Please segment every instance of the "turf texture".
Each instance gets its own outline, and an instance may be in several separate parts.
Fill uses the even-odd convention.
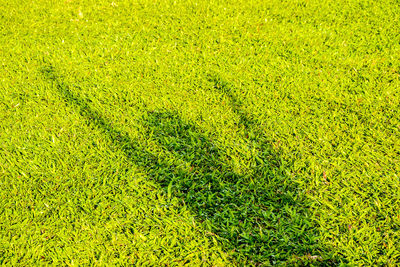
[[[365,0],[223,1],[174,1],[170,0],[108,1],[8,1],[0,0],[0,263],[7,265],[57,265],[232,266],[308,265],[341,266],[396,265],[400,263],[400,31],[400,2],[395,0],[369,1]]]

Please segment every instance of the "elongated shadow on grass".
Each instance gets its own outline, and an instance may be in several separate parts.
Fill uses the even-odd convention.
[[[239,116],[244,133],[250,132],[253,137],[249,141],[259,151],[251,171],[247,174],[236,174],[224,158],[225,153],[192,124],[184,122],[176,113],[166,111],[150,112],[143,118],[143,123],[147,128],[149,135],[166,151],[173,154],[178,161],[188,163],[189,167],[185,168],[149,152],[140,144],[132,141],[127,133],[117,130],[97,112],[91,109],[90,105],[73,92],[57,75],[53,67],[42,68],[43,75],[52,82],[65,101],[79,110],[80,114],[97,127],[117,146],[123,150],[129,160],[144,168],[150,177],[162,185],[163,189],[182,199],[205,228],[217,235],[227,250],[233,250],[233,256],[240,262],[245,261],[249,264],[268,263],[273,264],[293,261],[299,264],[320,259],[309,255],[319,255],[322,251],[318,244],[317,233],[312,224],[307,212],[307,207],[301,194],[279,166],[279,159],[263,141],[262,134],[255,126],[257,125],[241,108],[240,102],[236,100],[227,86],[216,80],[215,88],[228,96],[231,102],[232,108]]]

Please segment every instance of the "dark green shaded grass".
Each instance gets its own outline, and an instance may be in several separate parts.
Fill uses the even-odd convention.
[[[231,159],[193,125],[185,123],[177,114],[170,111],[148,111],[142,122],[149,137],[153,139],[164,149],[173,155],[174,162],[153,154],[140,144],[131,140],[128,134],[116,129],[97,112],[92,109],[88,103],[77,95],[65,84],[52,66],[44,66],[41,71],[46,79],[52,83],[66,102],[76,108],[87,121],[97,127],[118,147],[125,153],[127,158],[136,165],[144,168],[150,179],[159,183],[169,198],[177,197],[195,213],[197,218],[210,233],[214,233],[227,250],[232,251],[231,256],[234,262],[256,265],[264,264],[289,263],[304,264],[308,263],[321,264],[331,264],[335,262],[329,252],[318,244],[318,232],[310,219],[305,198],[279,165],[279,160],[250,117],[241,109],[240,104],[230,93],[228,86],[215,79],[214,89],[220,90],[229,97],[233,110],[240,115],[238,130],[243,137],[249,139],[247,144],[255,153],[247,173],[239,175],[228,164]],[[288,254],[292,255],[290,259],[286,258]],[[324,260],[320,254],[326,255]]]

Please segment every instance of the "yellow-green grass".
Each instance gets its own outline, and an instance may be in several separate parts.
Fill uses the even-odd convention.
[[[400,263],[400,161],[400,3],[396,1],[313,1],[73,1],[0,1],[0,263],[12,265],[54,264],[67,265],[114,265],[118,264],[191,266],[260,265],[395,265]]]

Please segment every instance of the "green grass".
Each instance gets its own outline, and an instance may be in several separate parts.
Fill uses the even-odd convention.
[[[396,1],[329,1],[168,1],[6,1],[0,0],[0,263],[8,265],[174,265],[206,266],[255,265],[396,265],[400,263],[400,35],[400,3]]]

